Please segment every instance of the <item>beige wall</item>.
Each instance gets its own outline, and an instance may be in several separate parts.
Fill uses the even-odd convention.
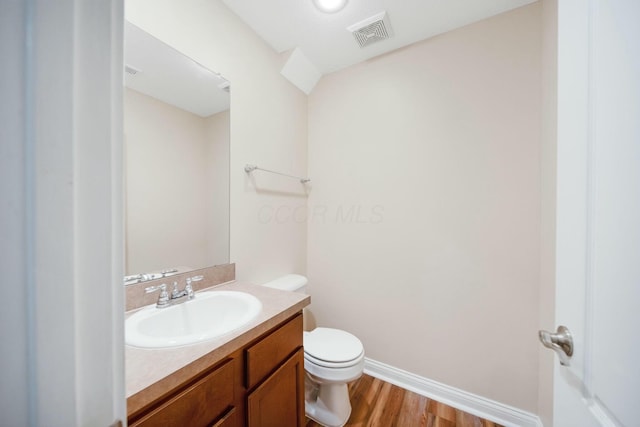
[[[368,357],[413,373],[532,412],[537,412],[538,386],[538,295],[540,277],[541,193],[541,6],[533,4],[422,42],[324,77],[309,98],[309,173],[315,183],[309,199],[308,271],[313,311],[319,324],[350,330],[362,340]]]
[[[304,273],[306,265],[306,225],[304,221],[277,221],[271,213],[276,207],[288,212],[306,206],[306,199],[295,181],[271,178],[264,174],[256,173],[254,182],[245,175],[243,168],[246,163],[256,163],[264,167],[302,175],[306,174],[307,142],[307,111],[306,96],[281,76],[282,59],[218,0],[127,0],[125,16],[128,20],[209,68],[222,74],[231,82],[231,159],[230,172],[231,226],[230,260],[237,263],[237,277],[259,283],[290,272]]]
[[[157,271],[173,267],[190,267],[194,269],[228,262],[228,213],[220,212],[220,200],[224,200],[221,207],[226,210],[228,195],[228,113],[221,113],[206,119],[133,90],[125,89],[124,112],[126,195],[125,216],[126,274]]]

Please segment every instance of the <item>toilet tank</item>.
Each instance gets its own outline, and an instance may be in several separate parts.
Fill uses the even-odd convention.
[[[263,284],[265,286],[282,290],[297,292],[306,294],[307,277],[296,274],[289,274]]]

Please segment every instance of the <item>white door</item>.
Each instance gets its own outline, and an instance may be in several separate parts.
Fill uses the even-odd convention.
[[[554,375],[554,427],[586,427],[604,425],[633,427],[640,426],[640,0],[558,0],[558,133],[556,277],[556,322],[571,329],[575,346],[569,368],[556,364]]]

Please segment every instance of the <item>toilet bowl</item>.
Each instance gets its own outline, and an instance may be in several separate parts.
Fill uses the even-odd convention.
[[[319,327],[309,332],[304,332],[303,342],[304,348],[305,385],[305,411],[307,416],[318,423],[327,427],[341,427],[345,425],[351,413],[351,406],[349,398],[347,383],[356,380],[362,375],[364,366],[364,350],[361,341],[356,337],[348,332],[337,329]],[[289,291],[304,292],[308,280],[303,276],[291,274],[265,284],[266,286]]]

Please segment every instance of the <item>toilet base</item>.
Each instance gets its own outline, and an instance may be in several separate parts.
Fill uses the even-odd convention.
[[[310,379],[309,375],[305,375],[305,411],[307,416],[316,422],[326,427],[343,427],[349,419],[351,412],[351,406],[348,391],[347,383],[329,383],[319,384]]]

